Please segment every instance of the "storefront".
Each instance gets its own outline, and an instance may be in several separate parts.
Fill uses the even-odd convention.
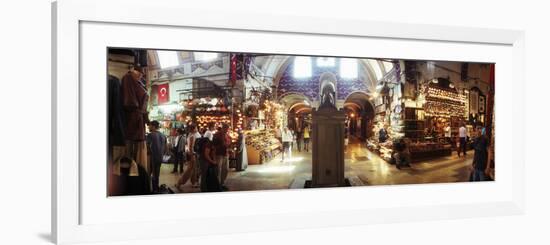
[[[390,161],[393,153],[393,144],[400,139],[406,139],[412,162],[423,161],[448,156],[457,149],[458,145],[459,128],[464,125],[467,130],[468,140],[467,144],[468,150],[471,142],[475,135],[475,127],[483,127],[492,128],[493,122],[487,120],[492,114],[492,109],[488,109],[487,94],[491,96],[494,90],[490,76],[492,65],[487,64],[469,65],[465,63],[405,61],[405,70],[402,82],[397,82],[389,88],[386,84],[392,83],[392,79],[380,86],[379,96],[375,100],[376,112],[374,134],[368,141],[368,148],[379,153],[383,159]]]

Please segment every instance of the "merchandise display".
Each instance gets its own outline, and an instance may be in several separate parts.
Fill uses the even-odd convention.
[[[272,130],[252,130],[246,131],[244,133],[246,137],[246,144],[249,164],[261,164],[270,160],[281,152],[282,148],[282,144],[275,136],[275,132]]]
[[[264,125],[265,123],[267,129],[271,129],[280,128],[280,127],[283,123],[283,106],[277,103],[270,101],[265,101],[264,106],[265,104],[264,115],[265,119],[264,120]]]
[[[221,125],[222,123],[226,123],[230,125],[231,125],[231,117],[229,114],[207,113],[201,113],[200,115],[196,116],[196,120],[197,126],[201,129],[206,128],[208,123],[211,122],[215,123],[217,125]]]
[[[391,157],[392,159],[393,147],[393,141],[389,140],[387,141],[379,144],[380,149],[379,147],[380,156],[386,161],[390,161]]]
[[[426,112],[426,116],[446,117],[455,116],[457,117],[464,116],[466,111],[466,96],[459,94],[453,89],[446,90],[439,88],[429,87],[424,108]]]

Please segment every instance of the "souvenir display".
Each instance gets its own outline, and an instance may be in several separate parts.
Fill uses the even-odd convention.
[[[249,164],[261,164],[270,160],[274,157],[279,154],[282,149],[282,145],[280,141],[275,137],[275,132],[272,130],[253,130],[249,131],[244,131],[247,140],[246,143]]]

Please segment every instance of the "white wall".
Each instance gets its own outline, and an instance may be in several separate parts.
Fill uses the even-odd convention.
[[[544,1],[491,1],[463,0],[450,3],[439,1],[361,1],[345,0],[319,2],[282,0],[260,4],[255,1],[219,1],[188,1],[189,7],[202,8],[215,8],[221,11],[244,10],[269,13],[277,12],[295,15],[326,16],[337,18],[355,18],[423,23],[527,29],[527,105],[525,109],[529,116],[527,132],[527,213],[523,216],[479,218],[475,219],[332,228],[309,230],[285,231],[150,241],[119,243],[112,244],[274,244],[438,244],[550,244],[548,233],[548,224],[550,209],[548,182],[550,171],[550,161],[544,156],[546,141],[549,137],[547,107],[549,84],[545,73],[549,50],[550,37],[547,24],[550,20]],[[50,0],[6,1],[0,9],[0,23],[3,36],[2,45],[3,94],[0,98],[3,106],[1,125],[3,130],[2,159],[2,200],[0,204],[1,244],[48,244],[50,225],[50,84],[48,80],[50,73]],[[181,207],[160,207],[173,208],[175,212],[191,211]],[[25,97],[16,92],[19,85],[23,85]],[[30,57],[35,64],[30,73],[29,66]],[[239,211],[229,209],[227,213]]]

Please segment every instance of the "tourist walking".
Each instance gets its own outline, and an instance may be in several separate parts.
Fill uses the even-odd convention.
[[[194,148],[195,140],[201,136],[198,133],[195,125],[189,125],[188,128],[187,144],[186,151],[186,156],[188,164],[183,174],[176,183],[176,187],[182,192],[182,186],[186,184],[189,179],[193,187],[198,187],[198,167],[196,161],[196,157],[194,152]]]
[[[301,128],[299,126],[296,131],[296,140],[297,148],[298,152],[301,152],[302,148],[303,134],[303,132]]]

